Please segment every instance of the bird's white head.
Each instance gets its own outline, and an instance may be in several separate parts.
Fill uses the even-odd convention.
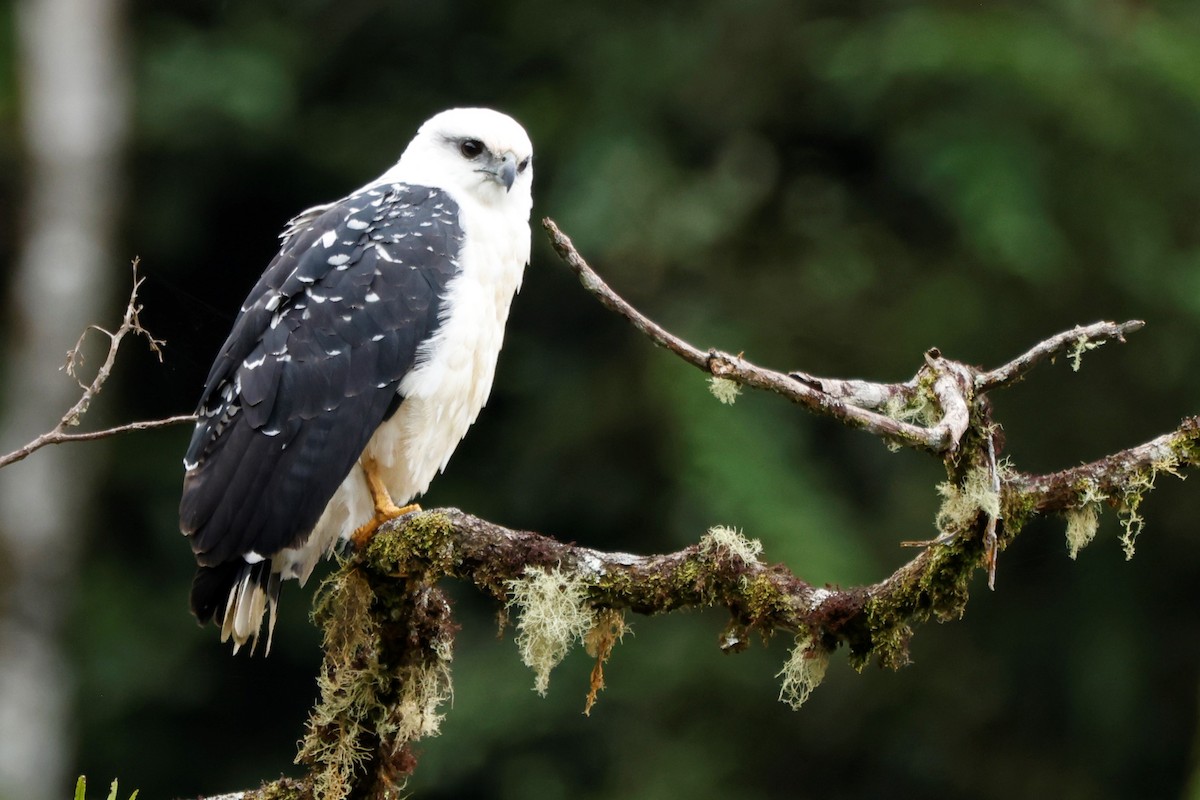
[[[532,145],[526,131],[508,115],[486,108],[459,108],[441,112],[424,123],[395,166],[381,177],[379,181],[399,181],[440,187],[450,192],[460,203],[469,198],[484,206],[528,218],[532,205]]]

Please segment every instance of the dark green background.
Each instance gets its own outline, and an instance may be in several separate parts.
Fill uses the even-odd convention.
[[[1081,0],[970,3],[836,2],[386,2],[382,0],[132,3],[128,9],[137,101],[119,253],[143,258],[145,325],[169,342],[163,367],[131,345],[99,412],[113,422],[189,411],[238,304],[277,247],[276,232],[299,209],[339,197],[391,165],[421,120],[450,105],[490,104],[521,119],[536,145],[535,216],[553,215],[618,292],[699,347],[720,346],[772,367],[887,381],[909,378],[931,345],[952,357],[993,367],[1053,332],[1100,319],[1146,319],[1145,331],[1087,356],[1078,375],[1059,362],[993,399],[1016,468],[1034,471],[1068,467],[1163,433],[1197,410],[1200,312],[1200,3]],[[1097,543],[1069,562],[1060,519],[1037,522],[1001,557],[995,593],[978,578],[965,620],[919,630],[907,670],[854,673],[836,653],[825,682],[799,713],[776,702],[784,639],[727,657],[715,646],[725,618],[718,611],[638,619],[607,668],[608,689],[589,719],[581,715],[590,662],[577,652],[553,675],[549,699],[538,699],[511,637],[495,638],[495,605],[456,585],[455,698],[440,738],[424,742],[412,792],[424,798],[1169,797],[1186,794],[1194,764],[1200,631],[1193,591],[1200,581],[1196,485],[1165,477],[1143,507],[1148,526],[1132,563],[1123,561],[1115,515],[1105,513]],[[846,585],[878,580],[912,555],[897,542],[933,536],[938,463],[800,412],[777,398],[746,394],[731,408],[712,399],[701,375],[647,342],[585,294],[535,230],[533,260],[514,306],[491,403],[423,505],[454,505],[495,521],[596,547],[650,553],[682,548],[716,523],[739,527],[806,580]],[[76,447],[108,470],[92,521],[71,646],[77,671],[78,772],[159,798],[235,790],[290,771],[320,661],[316,633],[305,620],[314,588],[287,585],[272,656],[232,658],[185,610],[192,560],[175,515],[188,430],[180,428]],[[21,197],[14,80],[5,75],[2,206],[12,212]]]

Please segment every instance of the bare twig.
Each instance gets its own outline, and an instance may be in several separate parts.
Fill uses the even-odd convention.
[[[793,376],[760,367],[741,357],[713,349],[702,351],[659,326],[614,292],[585,261],[568,238],[550,218],[545,218],[542,225],[550,233],[552,246],[578,276],[583,286],[607,307],[624,317],[656,344],[671,351],[687,362],[717,378],[726,378],[744,385],[774,392],[813,411],[910,447],[939,452],[954,445],[952,438],[945,427],[927,428],[897,420],[824,392]]]
[[[868,409],[877,409],[884,408],[891,404],[905,404],[917,395],[919,390],[914,381],[894,384],[885,384],[856,379],[843,379],[820,377],[799,371],[790,371],[789,376],[815,389],[850,405]]]
[[[987,574],[989,589],[994,590],[997,564],[998,536],[997,531],[997,525],[1001,518],[1001,514],[998,510],[984,509],[987,516],[983,537],[984,563]],[[989,431],[986,440],[986,467],[990,482],[990,488],[998,504],[1002,486],[996,457],[995,438],[995,431]]]
[[[68,433],[68,428],[77,426],[111,374],[121,342],[129,334],[145,337],[151,351],[161,360],[164,341],[153,337],[141,324],[139,315],[143,307],[138,303],[138,290],[145,279],[138,276],[139,258],[132,261],[133,284],[121,324],[114,333],[93,324],[88,326],[68,353],[63,369],[78,383],[83,392],[80,398],[62,417],[53,429],[40,435],[25,445],[0,457],[0,469],[22,460],[45,446],[70,442],[93,440],[131,431],[139,431],[196,421],[195,415],[178,415],[163,419],[130,423],[94,432]],[[85,384],[77,375],[83,363],[82,346],[90,331],[96,331],[108,337],[109,345],[105,359],[90,382]]]

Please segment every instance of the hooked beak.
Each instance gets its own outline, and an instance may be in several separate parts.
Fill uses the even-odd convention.
[[[517,175],[516,156],[510,152],[491,160],[488,166],[478,170],[504,186],[506,192],[511,190]]]

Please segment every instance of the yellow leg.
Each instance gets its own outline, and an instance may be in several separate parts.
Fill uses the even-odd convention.
[[[377,466],[372,459],[364,458],[361,463],[363,471],[372,499],[374,510],[373,518],[357,529],[351,536],[352,545],[356,549],[363,547],[375,533],[380,525],[388,521],[412,512],[422,510],[418,504],[410,504],[403,507],[397,507],[377,473]]]

